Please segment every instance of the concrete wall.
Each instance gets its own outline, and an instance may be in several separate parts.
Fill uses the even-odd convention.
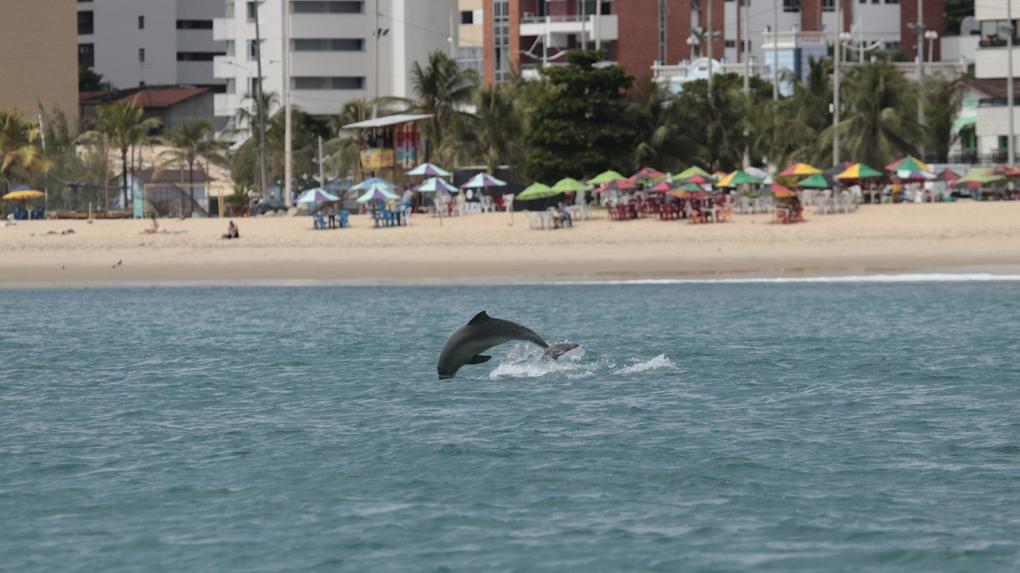
[[[975,0],[974,6],[975,10],[975,18],[978,20],[1006,20],[1008,8],[1011,8],[1013,19],[1020,19],[1020,0]],[[1011,1],[1011,6],[1007,3]]]
[[[40,103],[46,108],[59,107],[72,122],[78,117],[76,18],[75,0],[51,0],[28,2],[21,0],[0,0],[0,100],[0,109],[17,108],[26,114],[35,115]]]

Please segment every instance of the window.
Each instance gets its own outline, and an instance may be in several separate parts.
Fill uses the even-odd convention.
[[[256,21],[256,16],[258,8],[256,2],[252,1],[248,1],[246,5],[246,9],[247,21],[252,22]]]
[[[300,90],[359,90],[364,89],[365,77],[344,76],[339,77],[298,77],[292,78],[292,88]]]
[[[77,31],[78,35],[90,35],[94,34],[94,11],[81,11],[77,13]]]
[[[784,12],[800,12],[800,0],[783,0],[783,8]]]
[[[234,0],[225,0],[225,18],[233,18],[235,15],[235,4]]]
[[[292,50],[303,52],[346,52],[363,51],[365,42],[364,39],[356,38],[334,38],[330,39],[298,39],[292,40]]]
[[[90,43],[78,45],[78,63],[79,67],[84,67],[91,68],[95,66],[94,51],[94,44]]]
[[[505,82],[510,79],[511,70],[509,32],[509,0],[492,0],[493,14],[493,42],[492,65],[495,82]],[[538,6],[543,6],[545,2],[540,2]]]
[[[259,48],[255,40],[248,40],[247,43],[248,46],[247,51],[249,60],[257,60],[259,56]]]
[[[226,48],[226,55],[231,57],[235,56],[235,48],[236,44],[234,40],[228,40],[225,42]]]
[[[179,30],[210,30],[213,28],[213,24],[212,20],[176,20],[176,28]]]
[[[474,12],[470,10],[465,11],[460,11],[460,23],[462,24],[469,25],[474,24]]]
[[[236,82],[235,78],[227,78],[225,85],[225,94],[236,94]]]
[[[822,0],[822,12],[835,12],[835,0]]]
[[[177,62],[211,62],[217,56],[225,55],[218,52],[177,52]]]
[[[889,50],[899,50],[901,45],[899,41],[886,41],[884,44],[886,49]]]
[[[736,46],[736,41],[734,40],[725,40],[724,45],[725,48],[735,48]]]
[[[145,53],[145,49],[143,48],[139,48],[138,51],[138,59],[139,63],[144,63],[146,54]]]
[[[291,9],[293,13],[357,13],[359,14],[364,12],[364,1],[335,0],[331,1],[323,0],[318,1],[296,0],[291,3]]]
[[[885,3],[888,4],[898,4],[900,3],[899,0],[885,0]]]

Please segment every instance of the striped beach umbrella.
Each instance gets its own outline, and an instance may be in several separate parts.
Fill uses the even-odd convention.
[[[450,193],[454,193],[458,191],[457,187],[449,183],[440,177],[431,177],[420,185],[414,188],[414,190],[423,193],[432,193],[440,191]]]
[[[431,163],[426,162],[405,173],[409,176],[443,177],[449,177],[451,173]]]
[[[789,166],[780,173],[780,176],[790,177],[809,176],[822,173],[821,170],[805,163],[796,163]]]
[[[882,173],[875,169],[862,163],[855,163],[848,168],[836,175],[836,180],[857,180],[882,177]]]
[[[488,174],[483,172],[484,173],[478,173],[461,186],[462,188],[473,189],[481,189],[495,187],[502,187],[507,185],[507,183]]]

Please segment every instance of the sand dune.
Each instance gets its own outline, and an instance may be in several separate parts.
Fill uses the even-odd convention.
[[[609,222],[600,211],[568,230],[530,231],[522,214],[515,214],[513,226],[506,212],[440,220],[418,214],[407,228],[374,229],[368,216],[352,216],[352,229],[313,231],[310,217],[237,219],[242,237],[239,241],[222,241],[225,219],[162,220],[160,235],[141,234],[149,221],[37,221],[0,228],[0,284],[7,286],[146,283],[335,281],[356,283],[417,282],[498,282],[602,279],[607,278],[821,274],[958,269],[1011,270],[1020,266],[1020,202],[961,202],[950,204],[862,206],[857,213],[825,216],[809,214],[805,225],[773,225],[768,215],[734,216],[732,223],[701,225],[651,219],[623,222]],[[69,229],[73,234],[51,234]]]

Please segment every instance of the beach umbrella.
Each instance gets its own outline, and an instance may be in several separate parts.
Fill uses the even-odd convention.
[[[637,189],[636,185],[625,179],[620,180],[614,180],[603,184],[594,191],[601,193],[614,192],[624,192],[633,191]]]
[[[582,192],[588,190],[588,186],[575,179],[567,177],[560,180],[551,188],[558,192]]]
[[[693,184],[699,186],[713,183],[713,181],[710,177],[697,174],[695,174],[685,179],[680,179],[674,178],[673,181],[678,182]]]
[[[507,185],[507,183],[488,174],[483,172],[484,173],[478,173],[461,186],[462,188],[473,189],[482,189],[494,187],[502,187]]]
[[[355,191],[364,191],[377,186],[381,186],[388,190],[392,190],[396,188],[396,186],[381,178],[377,177],[372,177],[350,188]]]
[[[708,179],[712,179],[712,177],[708,172],[697,166],[691,166],[673,177],[674,181],[686,181],[695,176],[699,176]]]
[[[443,177],[449,177],[451,173],[431,163],[426,162],[405,173],[409,176]]]
[[[804,163],[796,163],[789,166],[780,173],[780,176],[789,177],[793,177],[817,175],[823,172],[819,169]]]
[[[797,196],[796,192],[784,186],[777,183],[773,183],[771,188],[773,195],[777,198],[782,199],[786,199],[793,198]]]
[[[746,173],[752,176],[757,177],[761,179],[763,184],[771,184],[773,181],[773,179],[768,172],[762,169],[752,166],[750,166],[743,170]]]
[[[551,197],[562,193],[562,191],[557,191],[550,187],[541,183],[537,182],[529,186],[518,195],[517,195],[515,200],[520,201],[527,201]]]
[[[798,187],[806,188],[825,189],[833,187],[832,183],[828,181],[824,175],[820,173],[818,173],[807,178],[799,182]]]
[[[675,197],[684,198],[692,194],[704,193],[704,190],[700,186],[690,183],[685,183],[671,190],[669,194]]]
[[[646,167],[641,169],[629,178],[629,181],[633,183],[643,183],[648,181],[666,177],[666,174],[651,168]]]
[[[2,197],[3,200],[16,200],[25,201],[33,199],[43,198],[45,195],[43,191],[33,190],[25,186],[14,187],[14,189]]]
[[[305,191],[298,197],[297,204],[306,206],[315,205],[322,203],[339,201],[340,198],[320,188],[313,188]]]
[[[837,180],[858,180],[872,178],[883,177],[882,173],[862,163],[855,163],[835,176]]]
[[[725,177],[716,183],[716,186],[721,188],[728,187],[735,187],[744,184],[762,184],[762,179],[749,174],[740,170],[736,170]]]
[[[898,171],[902,170],[931,172],[932,170],[930,166],[924,162],[918,159],[908,155],[892,163],[885,166],[886,171]]]
[[[364,204],[373,201],[384,201],[397,200],[400,198],[396,194],[378,185],[370,188],[356,200],[358,204]]]
[[[965,176],[958,179],[952,184],[959,186],[974,184],[981,186],[986,184],[1006,180],[1004,175],[997,174],[991,169],[971,169]]]
[[[649,192],[660,193],[667,193],[674,190],[678,188],[679,184],[672,182],[668,180],[665,180],[658,183],[652,187],[648,189]],[[695,184],[694,187],[698,187]]]
[[[936,175],[930,172],[921,170],[901,169],[897,169],[893,174],[895,178],[901,182],[907,183],[912,182],[922,182],[931,181],[936,179]]]
[[[598,186],[615,181],[620,181],[628,179],[618,172],[613,170],[608,170],[586,181],[591,185]]]
[[[952,184],[951,183],[958,180],[961,176],[951,169],[949,168],[944,168],[937,176],[937,180]]]
[[[420,185],[414,188],[414,190],[423,193],[433,193],[438,191],[450,193],[454,193],[458,191],[457,187],[449,183],[440,177],[431,177]]]

